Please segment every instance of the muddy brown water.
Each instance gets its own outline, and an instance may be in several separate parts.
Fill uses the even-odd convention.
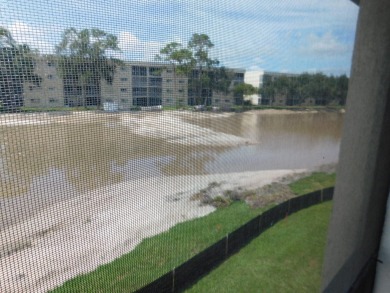
[[[36,125],[0,126],[0,207],[1,211],[0,229],[19,222],[52,203],[69,198],[86,191],[121,182],[144,177],[159,176],[191,175],[262,170],[308,168],[329,163],[337,162],[343,117],[341,113],[321,113],[278,115],[263,115],[259,113],[242,113],[218,117],[203,115],[201,120],[195,115],[187,115],[184,121],[219,132],[235,135],[257,143],[238,146],[221,146],[217,144],[208,146],[173,144],[163,139],[138,135],[122,124],[115,117],[111,119],[94,119],[87,123],[61,123]]]

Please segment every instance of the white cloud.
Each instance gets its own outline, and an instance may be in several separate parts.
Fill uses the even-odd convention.
[[[348,52],[348,46],[339,41],[331,32],[327,32],[321,36],[314,34],[310,34],[307,39],[307,47],[301,49],[303,51],[310,54],[331,56],[335,54],[343,54]]]
[[[10,32],[15,40],[19,43],[27,44],[33,49],[37,49],[41,53],[45,54],[49,54],[54,53],[54,46],[47,31],[41,26],[39,27],[30,25],[24,22],[16,21],[11,24],[11,25],[7,27]]]
[[[142,60],[153,61],[155,57],[160,51],[160,49],[165,45],[161,43],[153,41],[144,41],[140,39],[132,33],[124,31],[126,32],[120,32],[118,38],[118,45],[122,52],[123,57],[127,59],[126,57],[131,58],[129,59],[135,60],[133,59]]]

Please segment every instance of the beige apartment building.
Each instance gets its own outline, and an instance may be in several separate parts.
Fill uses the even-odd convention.
[[[105,80],[92,80],[82,87],[78,80],[61,76],[56,67],[55,56],[43,57],[36,58],[36,73],[43,79],[39,86],[28,83],[24,83],[24,107],[35,108],[50,108],[104,105],[104,103],[114,103],[119,110],[129,110],[134,107],[163,106],[180,106],[195,105],[200,100],[205,101],[207,105],[226,107],[239,103],[243,100],[230,93],[221,93],[206,90],[207,96],[200,99],[191,94],[188,77],[175,74],[172,65],[166,65],[155,62],[124,62],[122,66],[117,66],[111,85]],[[234,78],[231,87],[244,81],[245,70],[231,69],[234,73]]]

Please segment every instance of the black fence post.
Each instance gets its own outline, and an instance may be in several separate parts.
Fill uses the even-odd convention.
[[[227,234],[225,238],[226,239],[225,242],[226,240],[225,251],[225,259],[229,258],[228,257],[229,243],[229,234]]]
[[[175,268],[173,268],[172,273],[172,293],[176,292],[175,291]]]

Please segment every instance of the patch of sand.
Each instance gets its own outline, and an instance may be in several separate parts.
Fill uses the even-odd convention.
[[[145,178],[125,183],[121,183],[83,194],[49,206],[28,220],[7,228],[0,233],[0,292],[45,292],[80,274],[94,270],[100,265],[110,262],[121,255],[130,251],[145,238],[165,231],[179,222],[206,215],[214,211],[214,207],[201,205],[196,201],[191,201],[190,197],[213,182],[220,182],[223,190],[230,190],[240,187],[248,189],[260,187],[293,173],[299,173],[305,170],[275,170],[207,175]]]
[[[138,115],[126,115],[121,117],[123,125],[127,126],[136,134],[149,137],[160,138],[174,144],[195,145],[230,146],[245,145],[258,143],[257,142],[248,140],[238,136],[214,131],[210,129],[199,126],[189,123],[182,119],[184,115],[180,113],[165,111],[167,112],[145,113]],[[218,117],[218,114],[210,113],[211,117]],[[198,116],[198,113],[192,113],[192,115]]]

